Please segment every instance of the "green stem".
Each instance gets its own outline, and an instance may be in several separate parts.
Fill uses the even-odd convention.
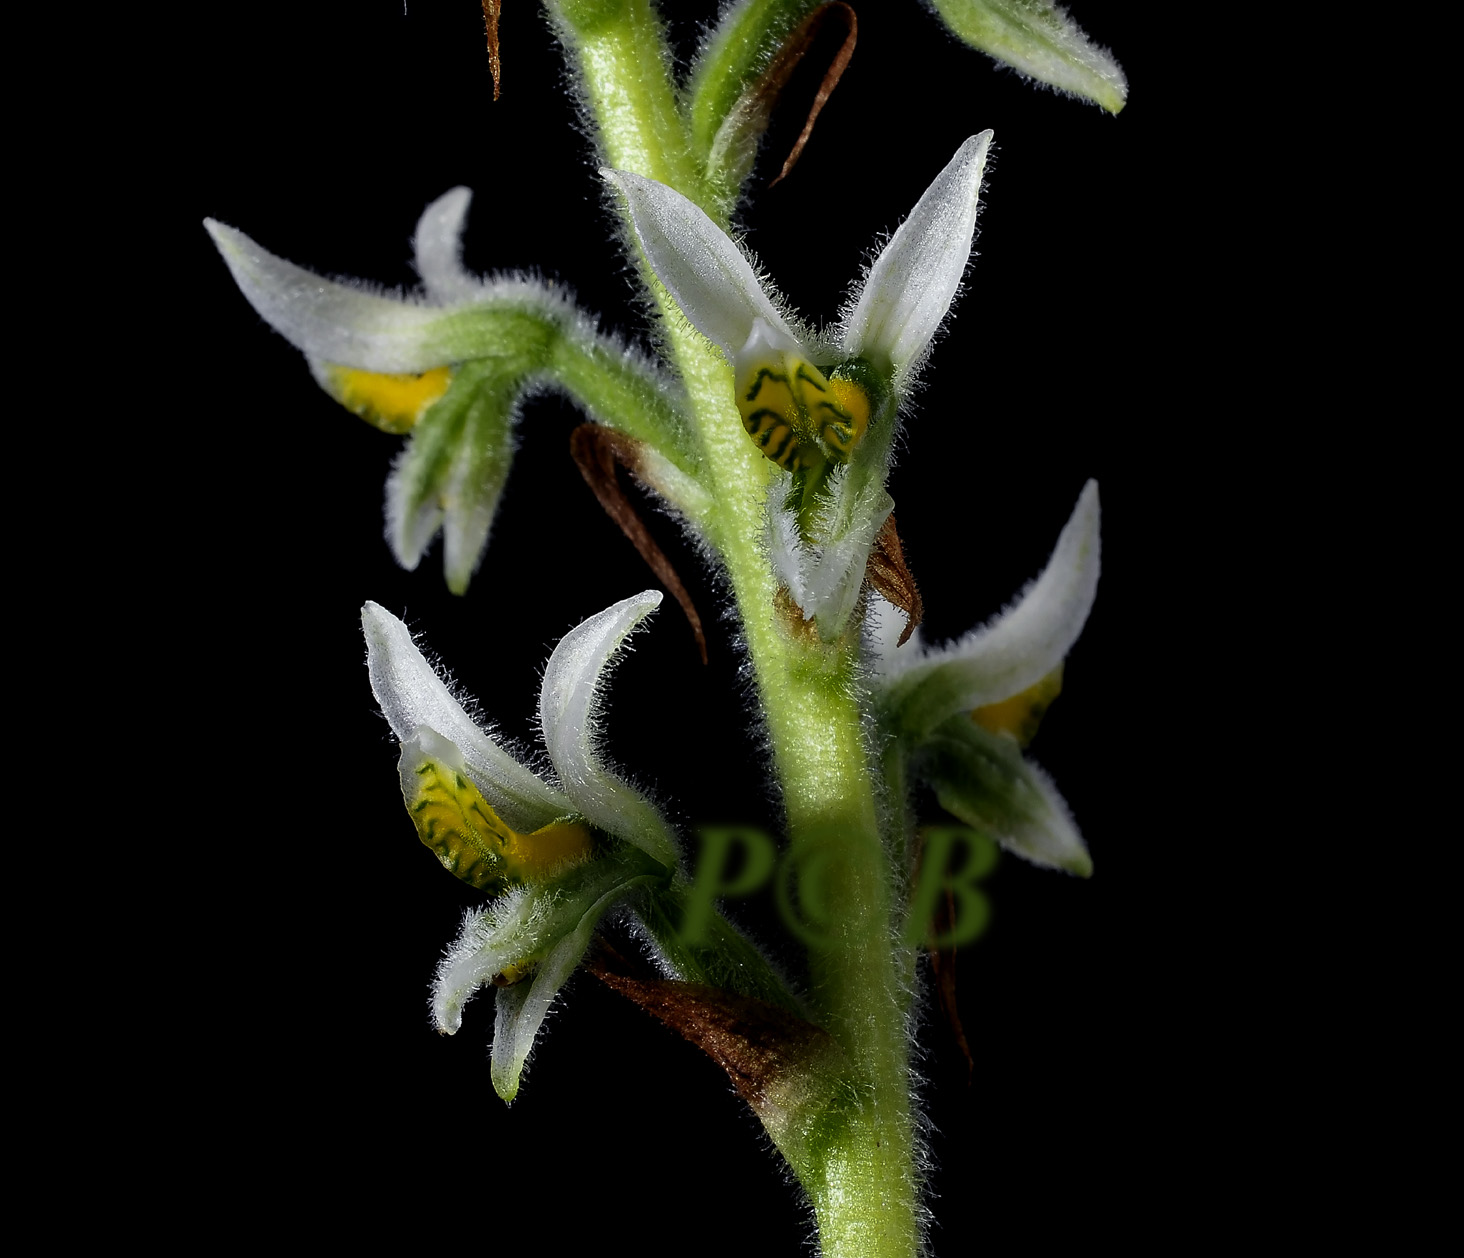
[[[908,1258],[919,1251],[919,1214],[907,1054],[906,987],[897,964],[889,863],[881,838],[857,692],[855,640],[823,644],[782,598],[763,548],[767,487],[773,466],[748,439],[734,404],[731,370],[715,349],[673,312],[665,327],[666,347],[682,374],[702,441],[702,477],[713,503],[707,533],[723,562],[738,606],[785,804],[791,853],[799,859],[827,848],[836,856],[821,883],[823,917],[831,926],[810,953],[814,1015],[843,1050],[850,1103],[840,1121],[822,1123],[816,1137],[786,1143],[770,1128],[815,1206],[824,1258]],[[664,310],[670,299],[656,286]]]
[[[554,0],[551,4],[561,37],[577,63],[588,109],[597,122],[602,150],[610,165],[663,182],[700,202],[700,183],[670,74],[670,55],[659,18],[646,0]]]
[[[810,950],[813,1011],[842,1051],[842,1060],[808,1080],[807,1093],[826,1098],[795,1133],[768,1127],[815,1206],[823,1258],[911,1258],[920,1248],[906,1025],[907,992],[897,962],[889,860],[882,842],[857,690],[856,634],[827,645],[810,631],[779,589],[764,549],[767,490],[774,467],[748,439],[734,404],[732,373],[720,354],[684,320],[661,285],[644,272],[662,318],[663,349],[680,371],[701,445],[700,480],[711,496],[705,528],[725,567],[741,618],[787,813],[790,857],[795,863],[828,850],[818,897],[826,925]],[[660,180],[700,203],[705,200],[674,103],[659,26],[643,0],[559,0],[558,10],[609,165]]]

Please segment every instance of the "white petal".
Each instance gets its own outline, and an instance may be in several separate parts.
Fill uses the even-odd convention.
[[[857,302],[845,318],[841,343],[848,354],[868,357],[878,365],[888,362],[898,377],[918,364],[953,300],[969,259],[975,227],[981,182],[992,132],[988,130],[967,140],[922,197],[873,264]]]
[[[932,784],[941,808],[994,838],[1008,850],[1039,866],[1062,869],[1085,878],[1092,874],[1092,861],[1069,809],[1047,774],[1023,756],[1014,740],[981,729],[964,713],[945,722],[912,755],[911,772]]]
[[[756,319],[763,319],[775,335],[786,340],[785,348],[798,349],[798,340],[759,281],[749,261],[733,241],[688,199],[661,183],[627,172],[604,169],[599,173],[626,196],[635,232],[652,268],[690,322],[731,359],[747,342]]]
[[[542,685],[539,711],[542,734],[550,759],[575,809],[594,825],[637,846],[668,867],[675,868],[679,858],[673,834],[654,806],[626,783],[608,772],[601,762],[595,743],[600,689],[606,679],[607,666],[633,628],[663,601],[660,591],[649,591],[622,601],[583,622],[561,640],[547,663]]]
[[[470,356],[451,313],[379,295],[320,277],[266,251],[243,233],[212,220],[204,221],[241,291],[260,316],[298,349],[327,362],[384,373],[419,372]]]
[[[516,1098],[523,1068],[539,1031],[553,1001],[589,947],[595,927],[604,913],[634,888],[655,882],[651,877],[638,877],[609,889],[584,911],[575,929],[561,938],[537,966],[532,979],[499,990],[497,997],[497,1015],[492,1049],[491,1078],[495,1089],[503,1100],[510,1102]]]
[[[416,424],[388,479],[386,495],[387,539],[399,563],[414,570],[440,527],[444,535],[444,568],[450,590],[464,593],[484,553],[497,506],[514,458],[517,444],[513,435],[521,389],[521,379],[511,371],[504,373],[491,359],[461,365],[448,392]]]
[[[439,964],[432,991],[432,1011],[439,1032],[455,1034],[461,1027],[464,1006],[473,995],[511,965],[533,957],[547,946],[546,937],[553,924],[551,911],[553,900],[520,886],[497,896],[486,910],[467,912],[458,939],[448,948]]]
[[[461,186],[452,189],[429,205],[419,220],[414,238],[415,265],[432,300],[444,305],[459,304],[483,296],[486,287],[463,268],[461,238],[472,195],[471,189]]]
[[[909,734],[923,735],[951,715],[1002,701],[1030,687],[1054,670],[1078,639],[1096,597],[1100,560],[1098,482],[1088,481],[1043,574],[1027,588],[1017,603],[997,618],[949,646],[931,652],[919,661],[902,667],[897,660],[886,684],[887,704],[898,725]]]
[[[470,777],[497,812],[516,830],[533,831],[575,810],[567,797],[544,782],[501,747],[470,718],[413,642],[410,632],[400,620],[375,603],[367,602],[361,611],[368,652],[368,667],[373,692],[396,737],[404,742],[413,736],[418,726],[427,726],[454,744],[462,754]]]

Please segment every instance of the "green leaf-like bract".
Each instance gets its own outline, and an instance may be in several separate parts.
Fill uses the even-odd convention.
[[[1089,99],[1116,115],[1125,105],[1128,84],[1121,68],[1109,52],[1094,44],[1060,7],[1048,0],[928,0],[945,25],[962,41],[1011,66],[1020,73],[1065,92]]]

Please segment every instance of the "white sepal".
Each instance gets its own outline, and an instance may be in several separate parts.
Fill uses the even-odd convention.
[[[531,979],[498,990],[496,1005],[496,1019],[491,1058],[491,1079],[496,1092],[507,1104],[515,1100],[525,1064],[552,1002],[587,951],[595,928],[603,914],[633,889],[657,881],[646,875],[613,886],[583,910],[575,928],[561,937],[538,964]]]
[[[911,756],[911,773],[932,785],[941,808],[996,839],[1006,849],[1039,866],[1061,869],[1085,878],[1092,874],[1093,863],[1069,809],[1047,774],[1023,756],[1015,741],[981,728],[965,714],[947,719]]]
[[[840,344],[848,355],[866,357],[879,366],[890,363],[897,381],[918,366],[954,298],[969,259],[977,215],[981,181],[992,133],[989,129],[967,140],[925,193],[874,262],[854,306],[844,317]]]
[[[526,885],[512,888],[495,898],[486,909],[466,912],[458,939],[447,949],[439,963],[432,990],[431,1006],[436,1029],[445,1034],[455,1034],[461,1027],[464,1006],[475,993],[512,966],[534,960],[546,950],[554,927],[554,898]]]
[[[261,317],[300,351],[325,362],[382,373],[421,372],[467,356],[450,312],[379,295],[324,278],[269,253],[243,233],[212,220],[204,223],[245,297]]]
[[[419,220],[414,237],[414,260],[416,269],[433,301],[443,305],[460,304],[484,297],[486,286],[463,268],[461,239],[472,194],[471,188],[459,186],[450,190],[427,206]]]
[[[606,770],[600,758],[595,739],[600,703],[599,693],[606,680],[607,667],[635,626],[663,601],[660,591],[648,591],[618,603],[581,623],[559,642],[546,665],[538,710],[546,750],[573,807],[595,826],[638,847],[669,868],[677,868],[678,854],[673,833],[656,808],[631,786]]]
[[[444,537],[444,570],[450,590],[464,594],[485,550],[495,513],[517,449],[513,433],[523,381],[515,371],[496,368],[493,359],[461,364],[450,388],[414,428],[388,479],[386,496],[387,540],[400,564],[414,570],[440,527]]]
[[[530,832],[574,811],[569,799],[543,781],[500,746],[472,720],[414,643],[409,630],[400,620],[372,601],[362,608],[362,622],[368,650],[368,668],[373,692],[396,737],[404,742],[414,736],[418,726],[428,726],[454,744],[462,754],[469,776],[490,804],[513,829]]]
[[[688,198],[655,181],[627,172],[603,169],[599,173],[626,196],[634,230],[651,267],[690,322],[732,360],[748,341],[756,319],[762,319],[784,348],[797,351],[800,343],[767,293],[741,249]]]
[[[952,715],[1003,701],[1035,684],[1058,666],[1078,639],[1096,597],[1100,563],[1100,513],[1097,481],[1088,481],[1042,575],[1026,589],[1015,604],[992,621],[950,645],[926,653],[921,659],[902,665],[897,661],[885,679],[886,706],[898,728],[918,738]]]

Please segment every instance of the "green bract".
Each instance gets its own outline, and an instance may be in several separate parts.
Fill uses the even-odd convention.
[[[1115,115],[1126,103],[1128,87],[1123,71],[1109,52],[1093,43],[1053,0],[927,0],[949,29],[963,41],[1006,63],[1022,74],[1062,91],[1092,100]]]

